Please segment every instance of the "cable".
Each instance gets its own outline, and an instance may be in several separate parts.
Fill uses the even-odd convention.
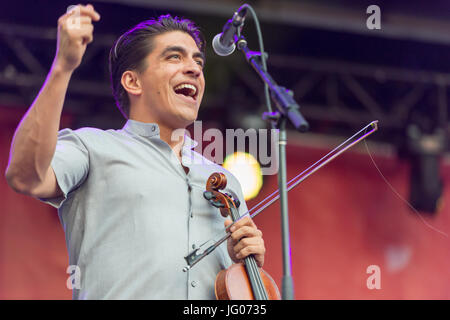
[[[242,8],[247,8],[250,12],[254,20],[257,34],[259,46],[260,47],[262,66],[264,71],[267,71],[267,67],[266,60],[268,57],[267,53],[264,51],[264,47],[262,34],[258,18],[255,11],[251,6],[247,4],[243,4],[238,10],[238,12]],[[267,83],[265,83],[264,86],[265,98],[267,107],[269,112],[272,112],[271,101],[269,93],[269,88]],[[240,36],[240,30],[237,35]]]

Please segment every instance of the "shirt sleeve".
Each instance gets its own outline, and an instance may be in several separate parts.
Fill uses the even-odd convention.
[[[55,174],[57,182],[63,194],[61,196],[53,198],[39,198],[43,202],[49,204],[56,208],[60,208],[71,192],[80,186],[87,177],[89,170],[89,155],[88,150],[76,132],[70,129],[64,129],[60,131],[59,130],[57,143],[54,155],[51,162],[51,166]]]

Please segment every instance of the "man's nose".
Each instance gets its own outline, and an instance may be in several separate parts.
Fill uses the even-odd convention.
[[[193,60],[191,61],[186,63],[184,70],[184,73],[188,75],[190,75],[194,77],[199,77],[202,73],[202,68],[198,63],[198,62]]]

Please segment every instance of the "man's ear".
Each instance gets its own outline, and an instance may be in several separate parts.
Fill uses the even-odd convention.
[[[129,93],[133,95],[139,95],[143,92],[142,91],[141,83],[136,72],[135,71],[127,70],[122,75],[121,79],[121,83],[125,90]]]

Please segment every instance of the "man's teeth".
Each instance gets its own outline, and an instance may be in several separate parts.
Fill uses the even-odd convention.
[[[177,86],[173,89],[176,91],[186,88],[190,90],[189,93],[190,96],[194,96],[195,95],[197,90],[196,87],[190,84],[181,84]]]

